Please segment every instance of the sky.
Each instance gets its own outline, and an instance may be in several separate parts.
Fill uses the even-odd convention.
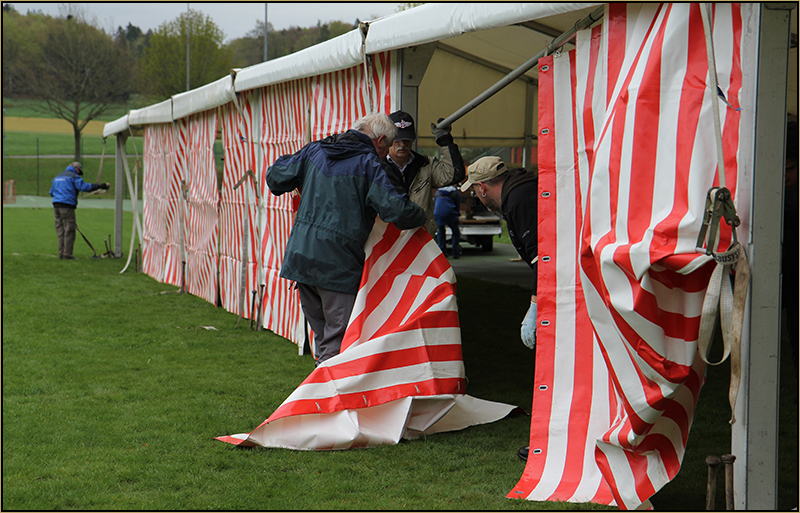
[[[224,32],[226,42],[243,36],[256,27],[256,22],[265,18],[265,3],[261,2],[104,2],[87,2],[70,4],[49,2],[8,2],[20,13],[24,15],[30,10],[40,10],[44,13],[55,16],[62,15],[67,5],[76,5],[86,10],[89,18],[96,18],[97,26],[109,32],[115,32],[118,26],[126,27],[130,23],[146,32],[150,29],[154,30],[163,23],[175,19],[189,7],[209,15],[214,23]],[[369,20],[395,13],[399,3],[377,2],[323,2],[317,3],[295,2],[269,2],[266,9],[268,20],[276,30],[281,30],[292,26],[305,27],[315,26],[319,20],[323,23],[334,21],[353,23],[356,19]]]

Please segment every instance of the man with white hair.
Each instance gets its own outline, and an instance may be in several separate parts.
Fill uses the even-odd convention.
[[[78,192],[89,192],[99,189],[108,190],[109,183],[94,184],[85,182],[82,178],[82,164],[78,162],[73,162],[61,173],[54,178],[49,193],[52,198],[55,218],[55,227],[58,239],[59,259],[74,259],[73,252],[75,233],[77,225],[75,211],[78,201]]]
[[[297,189],[301,191],[298,210],[284,256],[281,277],[296,283],[305,316],[314,331],[317,365],[338,354],[360,284],[365,258],[364,247],[377,215],[401,229],[420,227],[427,221],[425,211],[411,201],[385,159],[398,130],[384,113],[369,114],[356,121],[352,129],[309,144],[293,155],[282,156],[268,169],[266,181],[273,194],[280,195]]]

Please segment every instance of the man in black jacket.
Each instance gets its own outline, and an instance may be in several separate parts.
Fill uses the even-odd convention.
[[[462,192],[466,192],[471,187],[483,204],[491,210],[501,212],[506,222],[510,238],[519,255],[533,269],[531,303],[521,326],[521,338],[524,344],[531,349],[535,349],[535,339],[537,304],[537,263],[538,259],[537,216],[538,177],[536,173],[528,172],[524,169],[508,169],[499,157],[491,156],[478,159],[468,169],[467,181],[461,187]],[[517,454],[522,460],[527,460],[528,447],[522,447]]]

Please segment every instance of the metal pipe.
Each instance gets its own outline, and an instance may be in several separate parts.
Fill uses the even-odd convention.
[[[600,6],[594,11],[578,22],[571,28],[555,39],[545,48],[499,81],[453,114],[438,124],[437,128],[442,129],[446,128],[518,78],[537,64],[539,59],[545,56],[564,45],[574,36],[576,32],[585,28],[601,18],[603,14],[604,6]]]
[[[268,61],[268,4],[269,3],[265,2],[265,9],[264,32],[264,62]]]

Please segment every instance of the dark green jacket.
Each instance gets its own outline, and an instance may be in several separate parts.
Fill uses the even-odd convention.
[[[386,162],[379,159],[369,138],[353,129],[307,145],[295,154],[281,157],[267,170],[267,184],[273,194],[279,195],[297,189],[301,190],[299,207],[285,251],[281,274],[287,280],[345,293],[357,293],[360,284],[365,258],[364,247],[377,215],[401,229],[408,229],[422,226],[427,218],[424,210],[412,202],[389,170]]]

